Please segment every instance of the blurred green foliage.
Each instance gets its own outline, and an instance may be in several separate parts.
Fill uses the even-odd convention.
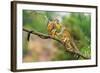
[[[58,16],[60,17],[60,23],[61,23],[67,27],[70,31],[71,34],[74,39],[77,46],[82,53],[86,56],[90,57],[91,55],[91,46],[90,48],[91,42],[91,14],[87,13],[71,12],[60,12],[44,11],[37,11],[27,10],[23,10],[23,27],[26,28],[30,29],[31,30],[35,30],[42,33],[47,34],[48,34],[47,30],[47,26],[48,20],[54,19],[52,18]],[[58,53],[53,60],[69,60],[84,59],[80,57],[78,59],[77,55],[66,52],[63,46],[57,42],[55,42],[57,47],[58,47],[59,51]],[[25,47],[27,44],[27,43],[25,44],[25,43],[23,44],[24,48],[27,48]],[[25,42],[25,40],[23,41]],[[25,50],[24,52],[26,52]]]

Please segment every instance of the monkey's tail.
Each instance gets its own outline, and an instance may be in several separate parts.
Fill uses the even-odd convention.
[[[80,52],[73,39],[71,40],[71,44],[73,47],[75,53],[77,56],[78,54],[77,59],[80,57],[84,58],[85,59],[89,59],[89,57],[87,57]]]

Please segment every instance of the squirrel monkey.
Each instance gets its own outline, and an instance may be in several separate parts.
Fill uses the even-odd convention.
[[[51,37],[56,37],[58,33],[61,29],[61,24],[58,23],[60,22],[56,19],[53,20],[48,22],[48,26],[47,27],[49,35],[53,36]]]
[[[48,26],[47,27],[49,35],[51,35],[53,37],[57,37],[58,39],[62,39],[61,40],[65,45],[69,51],[79,52],[77,51],[79,51],[74,42],[70,33],[67,29],[66,27],[61,24],[60,24],[58,19],[54,19],[54,20],[48,22]]]

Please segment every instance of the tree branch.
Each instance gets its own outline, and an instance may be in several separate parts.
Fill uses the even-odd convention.
[[[28,33],[36,35],[43,39],[52,39],[57,41],[63,45],[66,49],[66,53],[67,52],[79,55],[80,56],[85,59],[90,59],[79,52],[74,52],[67,50],[67,48],[65,44],[59,39],[52,37],[52,36],[41,33],[34,30],[31,31],[31,30],[23,28],[23,31],[28,32]]]

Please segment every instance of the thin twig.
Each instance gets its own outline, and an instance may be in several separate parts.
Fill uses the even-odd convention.
[[[23,27],[23,31],[27,32],[31,34],[37,35],[38,36],[43,39],[52,39],[57,41],[63,45],[66,49],[66,52],[73,53],[78,55],[85,59],[90,59],[79,52],[76,51],[76,52],[71,51],[67,50],[67,48],[63,42],[59,39],[52,37],[52,36],[41,33],[34,30],[31,31],[31,30],[24,28]],[[30,32],[31,32],[32,33],[30,33]]]

